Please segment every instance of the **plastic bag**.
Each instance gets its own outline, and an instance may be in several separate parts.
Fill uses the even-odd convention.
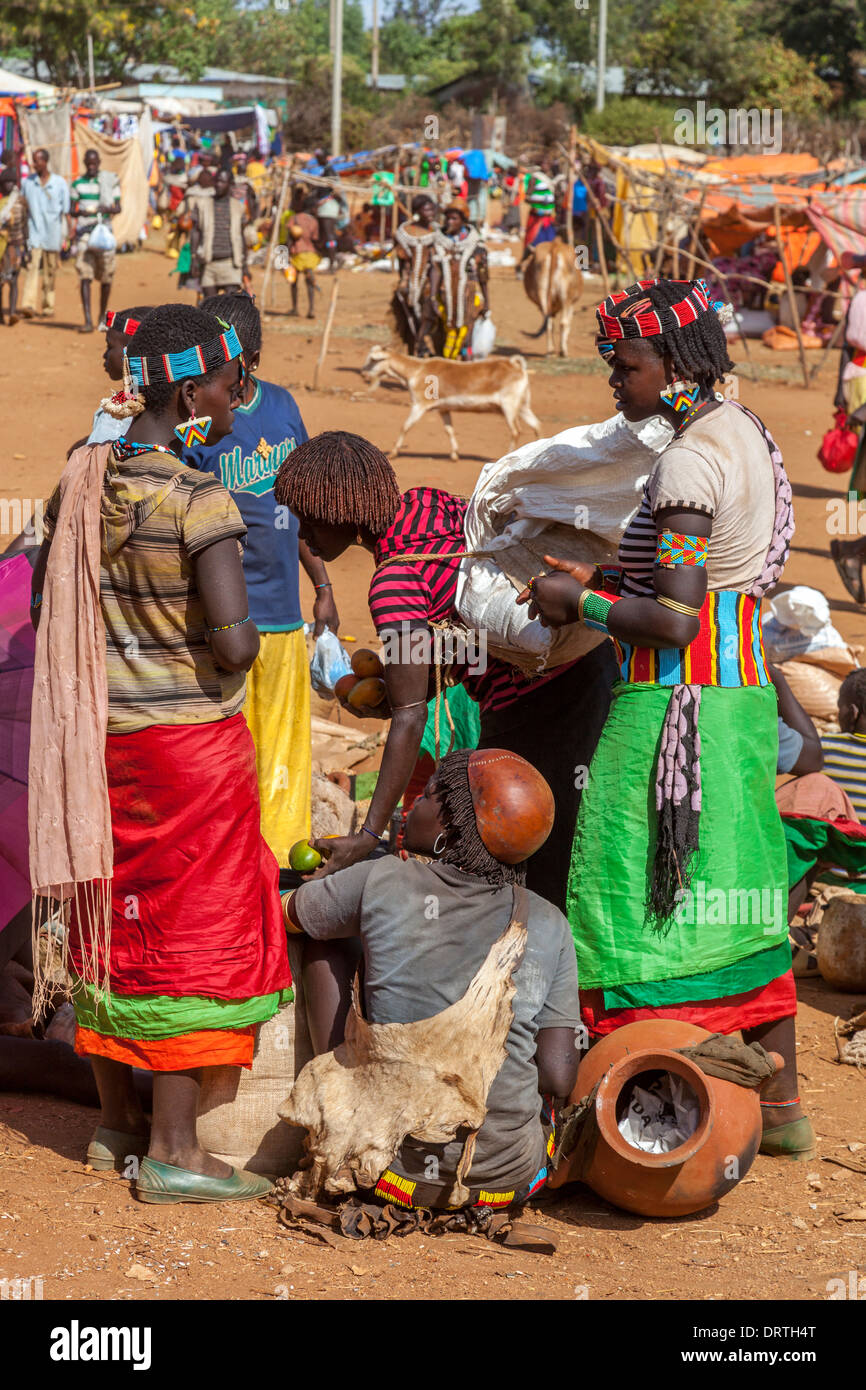
[[[472,335],[472,357],[476,360],[486,358],[492,352],[495,342],[497,328],[488,314],[477,319],[474,324]]]
[[[833,427],[824,434],[818,454],[818,458],[825,470],[832,473],[844,473],[852,468],[857,449],[858,439],[857,431],[847,426],[848,415],[844,409],[838,409],[835,414]]]
[[[326,625],[324,631],[316,640],[315,647],[310,664],[311,683],[314,690],[325,698],[334,698],[334,688],[336,683],[342,676],[351,672],[351,659],[336,635]]]
[[[769,615],[762,624],[763,641],[768,659],[776,665],[802,655],[827,648],[840,648],[845,646],[844,640],[832,624],[829,603],[822,592],[808,586],[798,585],[773,598],[769,604]]]
[[[88,239],[88,249],[104,252],[110,252],[116,249],[116,240],[111,229],[107,223],[98,222],[91,232]]]

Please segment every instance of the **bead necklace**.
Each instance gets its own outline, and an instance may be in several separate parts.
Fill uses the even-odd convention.
[[[156,451],[170,454],[177,462],[177,456],[171,448],[160,444],[145,444],[129,441],[123,436],[114,442],[114,452],[118,461],[125,461],[137,455]]]

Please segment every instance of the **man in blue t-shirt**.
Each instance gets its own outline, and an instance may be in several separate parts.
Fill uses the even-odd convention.
[[[200,308],[234,325],[242,346],[248,374],[243,403],[235,409],[233,432],[218,444],[197,446],[183,451],[183,462],[214,474],[230,492],[248,529],[243,564],[249,599],[249,614],[261,633],[261,651],[247,677],[247,693],[244,713],[255,742],[263,834],[282,869],[287,869],[290,846],[310,834],[311,752],[309,671],[299,594],[299,561],[316,589],[313,610],[316,635],[327,626],[336,633],[339,620],[325,566],[298,538],[298,520],[275,500],[273,485],[280,463],[308,436],[295,400],[285,388],[257,378],[262,342],[261,318],[251,296],[243,291],[211,297]]]

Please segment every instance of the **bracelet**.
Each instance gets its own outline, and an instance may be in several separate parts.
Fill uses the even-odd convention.
[[[42,592],[38,593],[33,593],[31,598],[30,609],[37,609],[42,605],[43,599]]]
[[[374,832],[365,824],[361,826],[361,831],[367,834],[376,840],[377,843],[382,843],[384,836],[378,835]]]
[[[314,584],[314,588],[317,590],[333,587],[332,586],[331,582],[325,582],[318,584]]]
[[[208,630],[214,633],[231,629],[244,624],[250,621],[250,616],[248,615],[247,617],[232,623],[216,627],[212,627]]]
[[[608,633],[607,620],[615,600],[604,596],[587,587],[582,592],[578,601],[578,620],[593,629]]]
[[[680,602],[663,595],[656,595],[656,601],[660,604],[676,612],[689,616],[699,616],[701,612],[701,607],[695,607]]]

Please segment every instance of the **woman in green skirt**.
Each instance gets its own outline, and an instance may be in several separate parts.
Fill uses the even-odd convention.
[[[677,430],[647,481],[640,509],[623,536],[616,569],[595,585],[592,568],[547,558],[554,572],[534,580],[522,598],[553,627],[580,619],[613,637],[620,673],[611,710],[591,766],[576,828],[567,908],[577,947],[584,1022],[596,1038],[634,1020],[654,1017],[683,1019],[717,1032],[735,1032],[785,1056],[785,1066],[763,1089],[764,1152],[806,1158],[814,1152],[814,1134],[798,1103],[794,1020],[796,1000],[788,941],[785,838],[774,798],[777,751],[777,703],[761,640],[760,599],[781,575],[793,530],[791,491],[778,449],[758,418],[714,391],[732,365],[719,315],[703,281],[646,280],[608,297],[597,311],[599,352],[608,360],[616,405],[631,422],[661,413]]]

